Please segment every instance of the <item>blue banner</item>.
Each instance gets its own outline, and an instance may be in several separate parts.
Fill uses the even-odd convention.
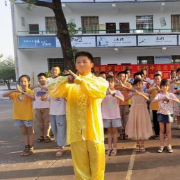
[[[24,48],[55,48],[56,46],[56,38],[54,37],[19,37],[19,48],[23,49]]]

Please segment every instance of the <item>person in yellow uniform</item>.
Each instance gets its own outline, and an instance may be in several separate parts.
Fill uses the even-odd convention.
[[[30,89],[29,90],[30,82],[30,77],[27,75],[22,75],[19,79],[18,81],[19,85],[17,85],[17,89],[6,92],[3,95],[3,97],[9,97],[9,99],[13,101],[13,119],[15,120],[15,124],[13,124],[17,127],[20,127],[23,136],[25,148],[23,152],[22,151],[21,156],[27,156],[33,154],[34,150],[34,136],[33,117],[33,109],[32,102],[35,100],[34,93],[35,92]]]
[[[60,76],[56,79],[52,80],[48,86],[48,92],[52,98],[58,97],[62,97],[67,99],[66,115],[67,121],[67,144],[71,144],[71,151],[74,169],[76,180],[104,180],[105,162],[105,156],[104,139],[103,124],[101,110],[101,104],[102,100],[106,95],[106,91],[108,87],[108,82],[104,79],[100,77],[97,77],[91,74],[91,69],[94,65],[92,55],[88,52],[78,52],[75,57],[76,68],[80,75],[78,76],[69,70],[70,75],[64,77]]]

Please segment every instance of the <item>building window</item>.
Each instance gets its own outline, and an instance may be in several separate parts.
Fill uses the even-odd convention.
[[[172,63],[180,63],[180,55],[172,55]]]
[[[23,17],[21,17],[21,22],[22,26],[26,27],[25,26],[25,18]]]
[[[39,34],[39,24],[29,24],[29,34]]]
[[[116,33],[116,23],[106,23],[106,33]]]
[[[138,56],[137,59],[137,64],[154,64],[154,56]]]
[[[95,16],[92,16],[88,17],[81,17],[82,28],[82,32],[85,33],[89,34],[90,33],[99,33],[99,17]]]
[[[48,58],[48,70],[51,71],[52,67],[55,65],[59,66],[61,70],[61,72],[63,72],[65,68],[64,63],[64,59],[62,58]]]
[[[172,32],[180,32],[180,15],[171,15],[171,26]]]
[[[51,34],[56,34],[57,30],[56,21],[55,17],[45,17],[45,21],[46,33]]]
[[[136,26],[137,32],[146,33],[153,32],[153,15],[146,15],[144,16],[136,16]]]
[[[130,33],[130,28],[129,23],[119,23],[120,34],[121,33]]]

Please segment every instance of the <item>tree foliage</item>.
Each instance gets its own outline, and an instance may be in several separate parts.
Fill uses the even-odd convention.
[[[61,0],[52,0],[52,2],[49,2],[41,0],[20,0],[27,3],[28,3],[28,9],[31,9],[31,7],[38,6],[50,8],[54,13],[56,21],[57,31],[57,37],[59,40],[61,44],[62,52],[64,60],[65,69],[70,69],[74,71],[75,71],[74,54],[75,54],[77,50],[72,47],[71,44],[71,37],[73,33],[74,35],[75,30],[72,30],[73,29],[75,28],[75,25],[72,24],[68,25],[63,11],[62,6]],[[13,1],[17,1],[15,0],[10,0]],[[70,29],[73,31],[69,31]]]
[[[6,84],[9,90],[10,88],[11,90],[10,83],[13,79],[14,82],[16,78],[15,72],[15,68],[14,59],[13,61],[12,57],[8,57],[7,59],[3,60],[0,61],[0,80],[3,80]]]

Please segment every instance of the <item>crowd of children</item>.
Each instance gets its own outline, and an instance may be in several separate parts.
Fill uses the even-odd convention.
[[[171,123],[175,118],[178,124],[177,129],[180,129],[180,108],[179,104],[180,84],[180,69],[174,70],[171,71],[171,79],[167,80],[161,80],[162,72],[160,71],[155,72],[153,81],[147,77],[147,71],[145,69],[134,74],[134,79],[128,77],[129,70],[119,72],[115,78],[113,71],[109,71],[106,76],[106,72],[100,72],[99,76],[107,80],[109,85],[106,95],[102,102],[102,113],[104,128],[108,128],[108,148],[105,155],[116,155],[117,151],[117,140],[130,139],[135,139],[137,142],[136,151],[145,151],[144,141],[155,134],[155,139],[160,139],[160,147],[158,152],[162,152],[164,147],[164,138],[168,137],[168,144],[169,152],[172,152],[171,141]],[[25,149],[21,155],[28,155],[33,153],[34,140],[33,120],[34,118],[40,132],[40,137],[35,140],[39,143],[43,141],[47,142],[51,142],[50,129],[51,128],[56,142],[59,148],[55,156],[61,156],[63,153],[63,147],[66,146],[66,99],[62,98],[51,98],[48,93],[47,89],[47,85],[50,80],[58,77],[61,69],[57,66],[53,66],[51,71],[52,77],[48,79],[45,73],[38,74],[38,83],[36,86],[30,87],[30,76],[24,75],[19,78],[19,84],[16,90],[4,93],[3,97],[9,97],[14,103],[13,117],[15,120],[15,126],[20,126],[24,139]],[[150,109],[152,112],[152,117],[154,130],[153,134],[149,111],[148,110],[148,103],[151,98]],[[33,116],[33,112],[32,108],[34,108],[34,117]],[[32,101],[34,102],[32,107]]]
[[[115,138],[118,137],[114,135],[120,126],[119,133],[120,131],[119,139],[132,139],[136,140],[136,151],[145,151],[144,141],[155,135],[155,139],[160,139],[160,146],[158,150],[159,153],[163,152],[164,148],[164,139],[167,138],[167,148],[169,153],[172,153],[173,151],[171,144],[171,124],[175,118],[178,124],[177,129],[180,129],[180,102],[179,104],[180,96],[180,67],[176,70],[171,71],[171,79],[162,79],[162,71],[156,71],[154,75],[154,79],[150,80],[147,76],[147,72],[146,68],[141,71],[134,74],[133,79],[129,77],[130,71],[128,70],[119,72],[116,79],[113,74],[113,78],[109,75],[105,76],[105,72],[100,72],[100,76],[107,79],[109,83],[109,90],[112,86],[112,80],[114,83],[114,89],[122,94],[114,93],[111,95],[119,99],[119,112],[115,112],[115,107],[109,105],[109,104],[113,102],[110,98],[108,99],[110,90],[107,91],[107,95],[102,104],[102,108],[104,106],[103,103],[106,103],[107,110],[105,111],[102,109],[104,128],[108,128],[108,148],[105,155],[116,155],[117,150],[115,151],[117,139],[113,140],[115,145],[111,145],[112,143],[111,137]],[[109,119],[103,115],[109,113],[112,107],[114,108],[114,113],[114,117],[118,117],[117,119],[113,118]],[[150,111],[151,109],[152,113],[153,127],[151,122]],[[111,122],[111,126],[106,124],[107,120]],[[120,120],[118,120],[120,111]],[[152,127],[155,129],[153,133]],[[114,101],[114,106],[117,104]],[[119,95],[122,98],[118,98]],[[111,127],[113,130],[112,132]]]

